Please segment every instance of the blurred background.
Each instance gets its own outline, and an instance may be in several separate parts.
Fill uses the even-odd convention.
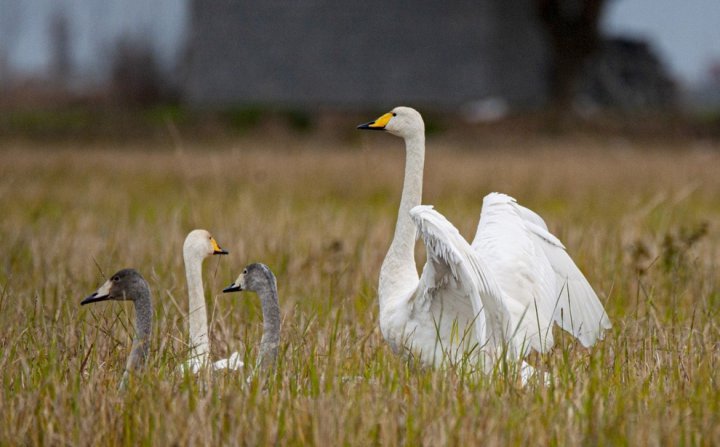
[[[296,132],[324,132],[336,127],[335,116],[370,118],[398,104],[415,106],[428,117],[430,131],[441,131],[507,128],[546,132],[578,131],[653,136],[663,134],[716,138],[720,133],[720,3],[716,0],[497,0],[445,2],[313,1],[101,0],[0,0],[0,131],[4,136],[25,138],[132,137],[184,138],[232,135],[269,124]]]

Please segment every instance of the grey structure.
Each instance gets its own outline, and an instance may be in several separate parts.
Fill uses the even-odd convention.
[[[253,104],[310,107],[320,105],[381,108],[400,103],[447,108],[490,97],[501,97],[516,106],[541,104],[546,99],[548,50],[540,25],[533,15],[533,0],[390,1],[304,0],[295,1],[191,0],[187,74],[183,87],[186,101],[198,105]]]

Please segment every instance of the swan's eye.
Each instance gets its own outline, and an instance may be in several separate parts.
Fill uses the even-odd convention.
[[[120,281],[119,280],[119,276],[115,276],[110,279],[114,282]]]
[[[398,116],[396,115],[398,114],[393,112],[392,115],[394,117]]]

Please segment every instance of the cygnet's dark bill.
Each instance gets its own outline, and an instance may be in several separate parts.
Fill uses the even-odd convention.
[[[84,305],[96,302],[104,301],[110,299],[110,294],[109,296],[111,285],[112,287],[112,281],[108,280],[95,292],[81,301],[80,305]]]
[[[234,283],[232,284],[224,289],[223,288],[223,293],[228,293],[233,292],[242,291],[242,289],[240,285],[237,285]]]

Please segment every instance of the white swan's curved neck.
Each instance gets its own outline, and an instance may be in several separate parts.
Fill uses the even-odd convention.
[[[379,289],[380,305],[384,306],[384,301],[393,294],[401,292],[416,286],[418,279],[418,275],[414,255],[414,251],[416,236],[416,228],[410,217],[410,210],[421,203],[425,148],[425,142],[424,133],[405,139],[406,149],[406,161],[404,181],[397,222],[393,239],[391,245],[381,268]]]
[[[202,259],[185,253],[184,258],[188,290],[189,304],[189,341],[191,349],[190,358],[203,363],[207,362],[210,349],[208,334],[207,314],[202,277]]]

